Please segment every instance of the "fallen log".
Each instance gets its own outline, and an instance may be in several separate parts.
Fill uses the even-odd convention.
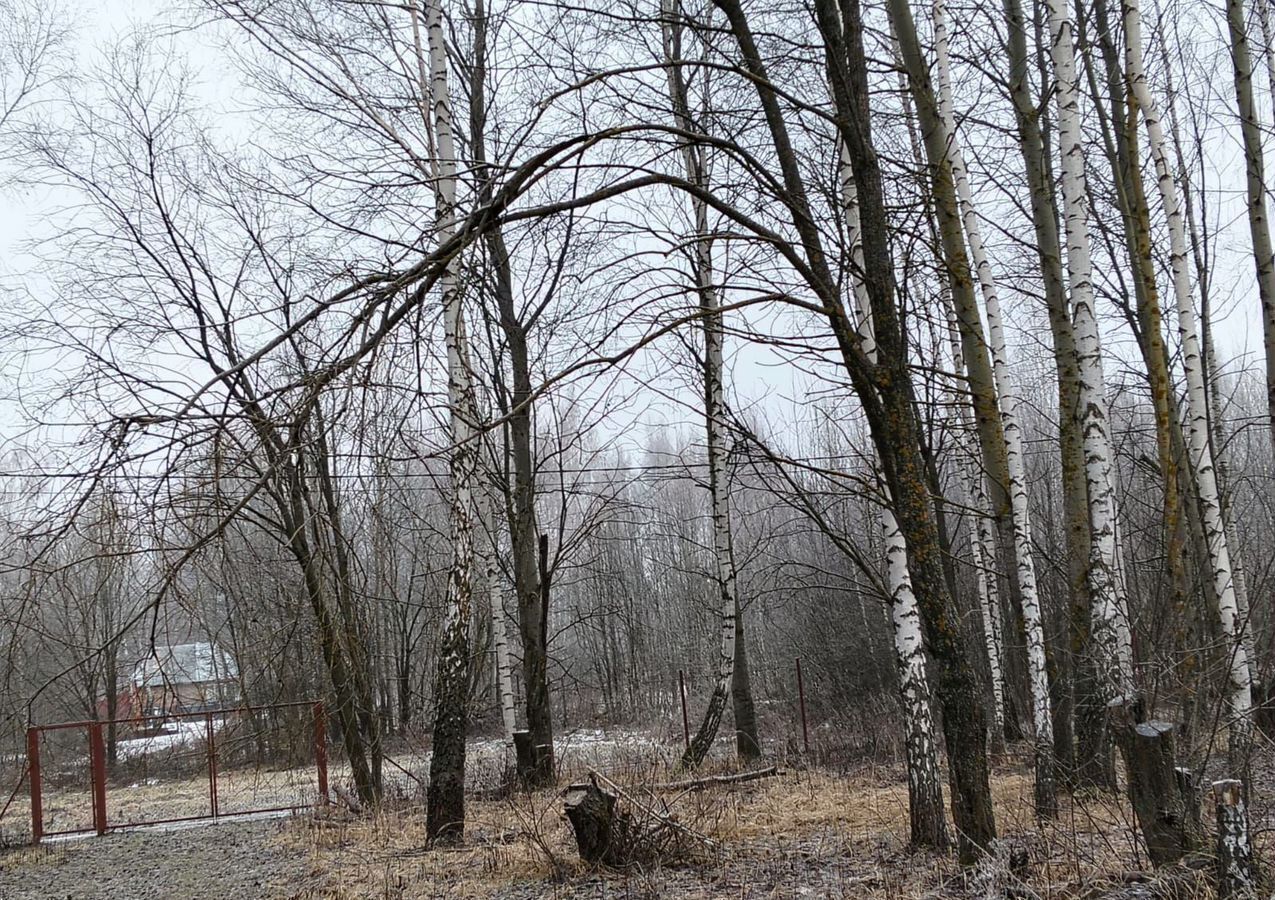
[[[679,781],[653,784],[649,787],[654,790],[675,791],[695,790],[704,787],[740,783],[782,775],[782,771],[776,766],[771,766],[767,768],[733,774],[707,776]]]

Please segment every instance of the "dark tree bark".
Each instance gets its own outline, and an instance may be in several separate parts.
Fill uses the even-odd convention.
[[[856,392],[864,408],[908,552],[909,568],[921,613],[924,635],[937,669],[937,693],[941,702],[954,816],[962,862],[974,863],[996,835],[988,774],[986,716],[961,629],[959,614],[943,575],[943,555],[927,480],[905,338],[899,321],[881,174],[869,127],[867,81],[860,10],[856,0],[848,0],[840,9],[829,0],[818,0],[816,8],[835,104],[838,130],[849,154],[861,209],[865,287],[870,298],[881,364],[870,363],[844,307],[807,202],[803,180],[783,115],[739,0],[714,0],[726,15],[758,94],[782,173],[783,201],[788,205],[799,239],[807,280],[819,299]]]

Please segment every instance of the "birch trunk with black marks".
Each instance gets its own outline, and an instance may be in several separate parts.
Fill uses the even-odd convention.
[[[720,647],[716,682],[702,721],[680,761],[683,768],[699,767],[707,755],[718,732],[728,702],[735,697],[736,751],[742,762],[754,759],[761,754],[746,671],[737,676],[743,632],[732,542],[728,487],[728,456],[723,378],[723,320],[715,281],[707,204],[697,196],[691,200],[695,234],[692,255],[692,266],[700,307],[704,346],[701,369],[704,385],[704,406],[715,575],[720,611]],[[676,125],[688,133],[696,131],[682,70],[682,30],[676,6],[671,0],[662,3],[664,52],[669,96]],[[707,149],[688,140],[680,147],[687,181],[702,188],[707,186]]]
[[[973,284],[973,278],[965,249],[959,207],[935,95],[927,68],[921,56],[908,0],[888,0],[887,8],[901,54],[910,95],[914,101],[926,157],[931,197],[936,215],[944,273],[955,305],[967,371],[967,385],[973,405],[987,491],[997,528],[997,571],[1004,575],[1004,595],[1018,608],[1021,586],[1018,581],[1005,443],[993,372]],[[1018,722],[1009,723],[1017,734]]]
[[[1065,0],[1047,0],[1062,166],[1063,217],[1078,373],[1078,400],[1089,506],[1090,548],[1088,563],[1088,582],[1092,604],[1091,626],[1101,691],[1109,701],[1129,699],[1133,691],[1131,648],[1127,644],[1127,607],[1116,577],[1116,515],[1111,471],[1112,459],[1100,338],[1094,304],[1088,212],[1088,200],[1079,109],[1073,27]]]
[[[888,488],[883,488],[887,500],[880,509],[880,524],[884,542],[895,654],[905,726],[905,750],[909,792],[910,836],[912,845],[945,848],[949,843],[944,813],[940,773],[920,617],[909,571],[906,542],[890,507]],[[840,177],[848,240],[854,268],[863,271],[862,229],[856,186],[844,145],[840,143],[841,164]],[[862,278],[852,274],[851,280],[860,337],[865,355],[875,365],[878,361],[871,304]]]
[[[945,548],[938,530],[926,469],[904,334],[899,320],[880,165],[871,137],[862,18],[857,0],[816,0],[815,9],[839,135],[846,146],[859,202],[866,292],[871,304],[879,363],[867,359],[823,247],[823,239],[812,215],[801,170],[781,107],[740,0],[713,0],[725,14],[760,104],[784,185],[778,198],[786,206],[797,238],[790,248],[804,260],[803,278],[817,298],[854,389],[864,409],[898,524],[903,534],[925,642],[934,660],[949,764],[952,808],[962,863],[971,864],[984,854],[996,834],[987,758],[986,716],[960,627],[960,612],[950,593],[944,571]]]
[[[451,442],[449,514],[452,549],[435,684],[435,715],[427,801],[426,835],[431,842],[460,842],[465,828],[465,739],[469,677],[469,621],[471,615],[475,553],[475,491],[478,472],[478,425],[459,280],[460,257],[451,259],[439,281],[441,294],[447,358],[449,425]],[[436,238],[441,245],[452,238],[456,229],[457,162],[449,88],[441,0],[431,0],[426,7],[430,97],[437,154],[436,207]],[[411,13],[419,57],[421,51],[417,13],[413,6]]]
[[[1020,0],[1004,0],[1007,29],[1008,86],[1023,160],[1037,252],[1042,278],[1058,383],[1059,431],[1070,607],[1068,617],[1069,652],[1060,655],[1065,685],[1058,713],[1058,759],[1072,759],[1070,777],[1075,783],[1108,784],[1111,770],[1109,745],[1105,738],[1105,705],[1097,696],[1090,651],[1091,603],[1087,577],[1090,543],[1085,462],[1079,415],[1079,375],[1069,301],[1066,290],[1053,175],[1042,118],[1046,111],[1033,96],[1030,83],[1026,20]]]
[[[942,0],[936,0],[933,6],[934,32],[937,67],[940,129],[955,187],[966,239],[984,300],[994,380],[1004,437],[1020,607],[1024,627],[1033,718],[1035,759],[1035,804],[1038,815],[1051,816],[1057,812],[1055,778],[1053,717],[1045,649],[1044,622],[1032,552],[1030,519],[1021,427],[1018,420],[1017,402],[1010,374],[998,289],[982,237],[982,231],[955,122],[951,88],[945,11]],[[909,38],[916,45],[914,29]],[[919,45],[912,50],[919,57]]]
[[[1170,236],[1170,264],[1187,391],[1184,413],[1189,454],[1188,458],[1198,496],[1219,621],[1228,646],[1230,725],[1230,747],[1233,763],[1242,763],[1247,754],[1251,727],[1252,685],[1247,650],[1243,636],[1246,624],[1241,617],[1232,570],[1230,553],[1210,440],[1206,380],[1196,316],[1192,300],[1183,212],[1170,166],[1162,121],[1143,69],[1141,17],[1137,0],[1123,0],[1126,69],[1132,95],[1142,114]]]

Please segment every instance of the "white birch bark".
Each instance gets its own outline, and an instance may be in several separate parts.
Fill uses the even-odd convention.
[[[908,568],[906,543],[889,503],[889,491],[882,485],[886,503],[881,506],[880,523],[884,539],[896,662],[906,726],[906,749],[910,801],[914,807],[922,803],[937,811],[941,823],[942,797],[932,711],[919,611]],[[859,330],[865,355],[875,364],[877,355],[869,296],[862,280],[863,261],[857,191],[846,154],[842,148],[840,169],[841,189],[852,262],[856,272],[851,279]]]
[[[1084,164],[1074,44],[1074,30],[1066,0],[1047,0],[1062,168],[1061,176],[1068,279],[1071,295],[1077,356],[1080,415],[1090,511],[1091,535],[1089,578],[1093,607],[1093,635],[1103,692],[1110,703],[1130,699],[1133,692],[1132,659],[1119,633],[1121,619],[1127,617],[1127,603],[1116,579],[1116,515],[1112,482],[1112,455],[1105,395],[1105,383],[1092,280],[1091,244],[1088,223],[1088,196]]]
[[[495,525],[492,499],[488,491],[479,491],[480,518],[488,539],[480,544],[479,555],[487,587],[495,655],[495,673],[505,740],[511,744],[517,727],[516,700],[513,687],[513,669],[509,650],[501,572],[498,560],[498,531]]]
[[[1037,778],[1047,782],[1040,787],[1052,798],[1053,786],[1053,723],[1047,671],[1043,617],[1032,551],[1030,520],[1021,428],[1017,413],[1017,400],[1010,374],[997,286],[986,250],[957,131],[953,107],[945,12],[942,0],[935,0],[933,7],[934,34],[939,88],[939,113],[946,135],[947,153],[954,180],[966,238],[984,301],[993,373],[1005,442],[1016,566],[1026,641],[1028,668],[1038,760]]]
[[[720,601],[720,647],[717,670],[718,679],[700,728],[683,761],[698,766],[715,737],[732,689],[736,656],[738,603],[727,489],[727,457],[723,379],[723,327],[719,296],[715,285],[707,203],[693,197],[694,237],[693,269],[700,305],[704,342],[703,375],[709,488],[715,569]],[[689,133],[696,130],[689,113],[689,103],[681,70],[671,64],[666,70],[670,101],[678,127]],[[681,59],[681,28],[675,23],[676,7],[672,0],[662,0],[664,55],[669,62]],[[688,141],[682,141],[681,152],[685,177],[692,184],[703,186],[707,181],[705,149]]]
[[[467,638],[472,605],[476,486],[478,463],[476,440],[478,424],[459,280],[460,257],[452,258],[440,278],[447,362],[449,423],[453,445],[450,462],[452,559],[440,646],[436,693],[436,716],[427,813],[427,832],[432,839],[444,835],[454,839],[464,833],[465,725],[469,646]],[[436,239],[440,245],[451,239],[456,232],[457,156],[447,75],[447,63],[441,0],[431,0],[426,7],[429,73],[428,95],[431,105],[436,152]],[[419,63],[422,56],[417,13],[414,5],[410,11]]]
[[[1223,635],[1229,643],[1229,700],[1232,717],[1232,743],[1247,743],[1247,728],[1252,702],[1252,685],[1246,643],[1243,638],[1246,625],[1239,606],[1220,496],[1209,437],[1207,389],[1197,321],[1192,299],[1184,216],[1171,168],[1161,117],[1144,72],[1141,21],[1138,0],[1123,0],[1123,18],[1125,37],[1126,73],[1133,97],[1142,114],[1170,236],[1170,265],[1187,391],[1184,413],[1190,464],[1195,478],[1208,557]]]
[[[978,454],[970,439],[975,427],[972,407],[962,390],[954,405],[957,410],[956,447],[959,474],[963,492],[974,516],[974,525],[969,530],[971,557],[976,570],[976,583],[983,620],[984,641],[988,657],[993,704],[993,717],[998,741],[1004,739],[1004,698],[1003,643],[999,589],[994,567],[996,540],[995,526],[989,514],[989,504],[977,466]],[[960,387],[964,386],[965,366],[955,309],[951,301],[945,303],[953,373]]]

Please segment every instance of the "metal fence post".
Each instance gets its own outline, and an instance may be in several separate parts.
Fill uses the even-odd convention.
[[[807,720],[804,686],[800,657],[796,657],[796,672],[799,700],[799,707],[801,720],[803,743],[805,753],[809,754],[810,750]]]
[[[314,702],[313,708],[314,728],[314,746],[319,792],[321,801],[325,806],[329,801],[326,737],[326,727],[323,702]]]
[[[105,752],[102,723],[97,721],[90,723],[89,730],[91,775],[93,806],[93,818],[95,830],[98,835],[104,835],[107,830]]]
[[[205,713],[206,739],[208,758],[210,811],[214,819],[219,817],[217,755],[212,712]]]
[[[687,696],[684,675],[684,671],[679,668],[679,689],[684,730],[684,738],[685,748],[689,750],[690,745],[689,722],[687,706]]]
[[[27,758],[33,843],[39,844],[43,834],[43,823],[39,740],[40,732],[39,727],[32,726],[27,729]]]

